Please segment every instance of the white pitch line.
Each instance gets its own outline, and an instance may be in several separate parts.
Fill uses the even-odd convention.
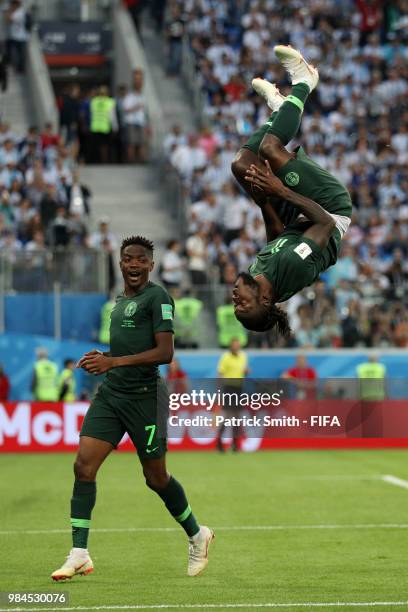
[[[392,475],[383,475],[382,478],[383,481],[396,486],[406,489],[408,489],[408,481],[404,480]]]
[[[226,526],[212,527],[216,531],[275,531],[298,530],[351,529],[408,529],[408,523],[368,523],[366,524],[333,524],[285,525],[254,525],[232,526]],[[92,529],[92,534],[105,533],[123,533],[180,532],[180,527],[137,527],[133,528],[98,528]],[[51,529],[47,530],[0,530],[0,535],[46,535],[71,533],[71,529]]]
[[[328,481],[337,480],[344,481],[379,480],[383,479],[381,475],[318,475],[300,476],[296,476],[286,475],[282,478],[289,479],[294,478],[298,480],[309,480]]]
[[[63,607],[52,608],[50,607],[41,607],[30,608],[24,607],[4,608],[0,608],[0,612],[69,612],[95,610],[147,610],[170,609],[225,609],[254,608],[254,609],[265,608],[283,609],[300,607],[303,608],[315,608],[319,607],[323,608],[334,607],[340,608],[345,607],[395,607],[408,606],[408,601],[390,601],[386,602],[378,601],[372,602],[303,602],[281,603],[233,603],[211,604],[184,604],[118,605],[114,605]]]

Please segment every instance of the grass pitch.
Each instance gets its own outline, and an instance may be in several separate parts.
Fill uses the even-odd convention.
[[[342,602],[341,610],[361,608],[345,604],[384,602],[380,610],[408,609],[407,552],[408,522],[407,518],[408,490],[384,481],[381,476],[389,474],[401,479],[408,478],[407,451],[305,451],[259,452],[254,454],[172,453],[168,459],[169,469],[183,484],[194,512],[201,522],[215,528],[216,538],[210,550],[210,563],[203,576],[187,578],[187,541],[184,533],[168,514],[159,498],[145,487],[136,455],[114,453],[101,469],[98,480],[97,504],[94,511],[89,546],[95,566],[95,574],[56,584],[50,580],[50,573],[61,565],[70,548],[69,503],[72,487],[72,455],[1,455],[0,534],[1,566],[0,591],[69,592],[69,609],[126,609],[226,609],[249,610],[271,608],[290,610],[331,609],[330,603]],[[26,604],[19,609],[34,609]]]

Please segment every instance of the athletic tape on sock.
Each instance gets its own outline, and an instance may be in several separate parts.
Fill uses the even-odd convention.
[[[188,518],[192,511],[190,505],[188,505],[184,512],[175,518],[180,523],[184,521]]]
[[[290,102],[296,106],[303,112],[304,108],[304,105],[302,101],[298,98],[297,97],[290,94],[286,97],[286,101],[289,102]]]
[[[84,528],[89,529],[90,527],[91,520],[89,519],[71,518],[71,523],[72,527],[77,528]]]

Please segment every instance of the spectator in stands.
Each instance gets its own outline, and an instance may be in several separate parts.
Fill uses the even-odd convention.
[[[63,187],[65,191],[68,212],[72,215],[77,215],[83,219],[90,216],[90,199],[92,195],[91,190],[85,185],[80,183],[80,176],[79,171],[76,167],[72,174],[72,179],[70,183],[64,185]]]
[[[3,402],[8,401],[10,392],[10,384],[9,379],[7,375],[4,370],[3,364],[0,364],[0,401]]]
[[[129,163],[146,161],[146,151],[148,130],[147,128],[148,122],[146,101],[143,92],[144,81],[143,80],[143,71],[140,69],[135,69],[132,76],[133,80],[132,89],[125,94],[122,105],[125,125],[127,149],[127,160]]]
[[[184,264],[180,254],[180,243],[176,240],[170,240],[167,244],[166,250],[161,261],[160,272],[160,278],[167,289],[170,289],[179,287],[183,278]]]
[[[48,359],[48,352],[46,348],[41,347],[36,350],[37,359],[34,365],[32,380],[31,385],[31,389],[34,401],[49,402],[58,401],[58,368],[56,363]]]
[[[16,235],[18,239],[21,243],[25,244],[31,239],[32,235],[32,221],[35,214],[35,210],[28,198],[24,198],[14,210],[14,214],[16,226]]]
[[[207,268],[207,250],[208,238],[205,230],[201,227],[198,231],[187,239],[186,248],[188,259],[188,267],[193,285],[205,285],[207,282],[207,276],[206,272]]]
[[[365,362],[359,364],[356,369],[357,377],[359,380],[359,396],[361,400],[369,402],[374,401],[381,401],[385,399],[386,395],[386,381],[387,373],[386,368],[383,364],[379,362],[379,356],[376,354],[371,354]]]
[[[167,74],[170,76],[175,76],[179,74],[182,60],[182,45],[184,30],[184,20],[182,14],[181,7],[176,4],[170,6],[169,17],[166,24],[165,31],[167,42]]]
[[[74,373],[76,365],[75,360],[69,358],[64,360],[64,367],[59,377],[59,401],[72,402],[76,400],[76,385]]]
[[[175,340],[175,346],[179,348],[194,349],[199,347],[199,339],[201,331],[201,313],[204,305],[203,301],[192,295],[191,291],[187,289],[181,296],[178,290],[174,291],[175,305],[175,316],[174,320]]]
[[[174,124],[171,129],[171,130],[166,136],[163,143],[163,148],[166,155],[168,157],[171,151],[174,147],[178,147],[180,145],[186,145],[186,137],[181,128],[180,124]]]
[[[317,384],[317,373],[315,369],[308,364],[307,357],[303,354],[299,354],[296,359],[296,362],[294,366],[284,371],[282,375],[282,378],[291,380],[295,386],[297,399],[312,399],[315,397]]]
[[[117,122],[114,98],[110,97],[108,87],[103,85],[99,87],[97,92],[90,102],[90,121],[91,143],[91,157],[92,161],[106,164],[109,160],[109,155],[113,133],[117,131]]]
[[[67,87],[66,91],[62,95],[60,106],[60,127],[63,140],[67,146],[72,145],[74,148],[72,152],[73,157],[76,158],[78,153],[78,147],[77,143],[79,130],[80,114],[80,96],[81,92],[78,84],[74,83]]]
[[[49,279],[47,275],[51,256],[51,254],[47,252],[44,233],[40,230],[34,232],[32,240],[27,243],[25,247],[25,253],[27,253],[27,260],[25,264],[25,270],[27,274],[25,285],[28,291],[36,290],[39,291],[44,291],[50,286]]]
[[[46,188],[44,194],[41,199],[39,205],[39,210],[42,224],[44,231],[47,231],[49,224],[55,219],[58,209],[61,205],[61,201],[58,195],[56,184],[50,183],[46,185]]]
[[[90,238],[90,246],[96,249],[100,249],[104,241],[107,240],[113,252],[117,251],[117,240],[113,232],[111,232],[109,227],[110,221],[109,217],[103,215],[99,221],[98,230],[93,233]]]
[[[49,224],[47,231],[47,244],[53,248],[68,247],[70,240],[70,225],[65,206],[59,206],[56,211],[56,216]]]
[[[14,222],[14,211],[11,205],[10,200],[10,195],[7,190],[3,190],[0,194],[0,213],[1,214],[6,226],[12,227]]]
[[[44,129],[40,136],[40,140],[41,146],[43,153],[50,147],[57,148],[60,143],[60,136],[54,131],[52,123],[48,122],[44,124]]]
[[[194,134],[188,134],[188,143],[175,146],[170,156],[170,161],[180,174],[181,178],[187,183],[191,179],[192,175],[195,170],[204,168],[207,160],[206,155],[204,150],[198,146],[198,136]]]
[[[246,346],[248,341],[248,336],[247,331],[235,317],[233,306],[230,302],[230,296],[228,296],[228,303],[218,306],[216,310],[216,317],[218,336],[218,343],[220,347],[225,347],[229,346],[233,339],[239,340],[241,346]]]
[[[5,13],[6,19],[8,26],[8,34],[6,43],[7,53],[7,61],[14,66],[17,72],[23,73],[25,68],[25,60],[26,44],[29,37],[29,32],[27,27],[29,18],[26,10],[22,4],[21,0],[11,0],[8,8]]]
[[[8,85],[8,74],[6,57],[1,46],[0,47],[0,92],[4,93],[7,89]],[[1,45],[1,40],[0,43]]]

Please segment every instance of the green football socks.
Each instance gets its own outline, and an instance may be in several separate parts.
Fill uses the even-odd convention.
[[[165,489],[159,490],[157,492],[165,504],[166,507],[170,513],[181,526],[189,537],[191,537],[197,534],[200,528],[195,518],[189,505],[183,488],[177,480],[171,476],[169,481]]]
[[[276,115],[274,114],[272,123],[266,132],[275,136],[281,141],[284,146],[296,135],[300,126],[302,113],[303,113],[304,104],[310,92],[309,87],[304,83],[300,83],[292,86],[291,94],[287,96],[285,101],[281,106]]]
[[[91,482],[76,480],[74,484],[73,493],[71,500],[71,520],[73,547],[82,548],[87,548],[87,544],[92,510],[95,504],[96,498],[96,482]]]

